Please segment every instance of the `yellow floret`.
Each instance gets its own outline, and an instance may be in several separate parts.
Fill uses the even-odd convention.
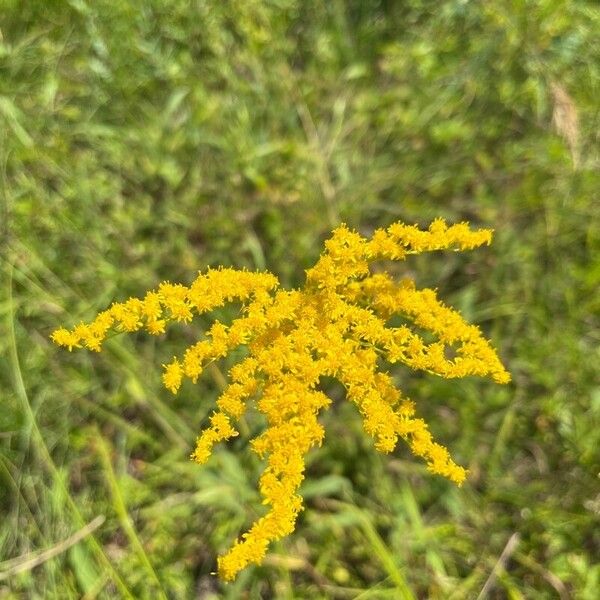
[[[183,375],[183,370],[181,365],[177,359],[175,359],[167,365],[162,365],[165,369],[162,378],[164,386],[174,394],[176,394],[181,384]]]

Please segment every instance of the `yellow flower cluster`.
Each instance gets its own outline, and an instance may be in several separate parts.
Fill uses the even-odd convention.
[[[109,330],[134,331],[144,328],[153,335],[161,334],[170,321],[190,322],[193,317],[235,300],[242,302],[243,314],[229,325],[215,321],[203,338],[164,366],[163,385],[176,394],[185,377],[195,382],[208,362],[221,358],[240,345],[248,347],[247,357],[230,369],[230,384],[217,400],[217,408],[197,442],[192,458],[201,464],[209,459],[214,445],[238,435],[235,424],[245,412],[250,400],[267,419],[267,429],[251,442],[253,451],[268,463],[258,485],[268,510],[218,561],[219,576],[231,581],[246,565],[261,562],[270,543],[292,532],[303,502],[298,490],[304,477],[306,453],[323,440],[324,432],[316,417],[331,401],[318,389],[320,376],[334,377],[344,385],[348,399],[356,405],[364,420],[364,427],[380,452],[392,453],[400,437],[407,442],[412,452],[426,461],[428,470],[461,485],[467,474],[463,467],[456,465],[445,448],[434,441],[425,421],[415,417],[415,404],[397,390],[390,375],[381,369],[384,360],[449,378],[471,375],[488,376],[502,384],[511,378],[477,326],[467,324],[457,312],[441,303],[432,289],[416,290],[413,280],[394,281],[387,273],[371,273],[369,263],[377,259],[403,260],[407,255],[442,249],[465,250],[491,243],[491,230],[472,231],[466,222],[449,227],[439,218],[426,231],[399,222],[375,232],[370,240],[342,225],[334,231],[316,265],[307,271],[306,286],[300,290],[280,290],[276,276],[222,268],[201,273],[189,287],[165,282],[142,298],[114,304],[88,324],[79,324],[73,330],[59,329],[52,334],[53,342],[71,349],[82,345],[98,352]],[[435,336],[431,343],[407,326],[390,327],[385,324],[396,313]]]

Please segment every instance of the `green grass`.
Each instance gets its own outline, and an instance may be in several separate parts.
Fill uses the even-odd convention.
[[[600,417],[599,350],[600,224],[599,183],[600,11],[594,2],[546,0],[536,2],[234,1],[1,1],[0,8],[0,598],[424,598],[571,598],[595,600],[600,586]],[[195,439],[223,384],[226,361],[173,397],[160,386],[160,365],[189,343],[209,321],[172,329],[164,340],[116,335],[101,354],[60,351],[47,338],[54,328],[88,319],[113,301],[140,294],[165,279],[189,283],[208,264],[273,270],[287,287],[300,285],[329,231],[342,220],[365,233],[398,219],[426,225],[435,216],[496,228],[493,246],[470,253],[421,257],[392,268],[410,274],[486,331],[514,377],[509,387],[475,379],[446,381],[397,369],[398,386],[414,399],[436,434],[472,472],[462,489],[432,476],[402,446],[391,456],[378,455],[362,431],[359,417],[333,386],[334,410],[325,416],[326,444],[311,454],[303,493],[307,503],[295,533],[274,546],[263,566],[249,568],[230,586],[213,577],[216,557],[262,511],[256,485],[261,466],[246,445],[262,424],[250,417],[246,434],[220,450],[204,468],[187,460]]]

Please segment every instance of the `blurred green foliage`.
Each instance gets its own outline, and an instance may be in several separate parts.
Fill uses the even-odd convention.
[[[443,1],[189,0],[0,0],[0,354],[0,598],[290,598],[597,598],[600,582],[600,386],[599,381],[600,185],[600,10],[595,2],[556,0]],[[470,254],[430,256],[394,267],[415,277],[419,286],[431,286],[490,335],[515,379],[507,389],[474,379],[450,382],[397,370],[398,386],[415,399],[437,435],[472,472],[462,490],[428,475],[401,447],[392,457],[378,455],[361,431],[360,420],[337,387],[327,387],[337,404],[326,420],[326,445],[312,455],[304,492],[307,508],[294,535],[280,543],[263,566],[247,570],[234,585],[222,586],[212,575],[216,557],[261,510],[255,487],[260,467],[241,438],[221,450],[205,469],[187,461],[192,444],[224,381],[225,363],[174,399],[160,387],[160,364],[194,338],[207,321],[172,332],[158,345],[148,337],[114,338],[102,355],[66,354],[48,343],[53,328],[87,319],[113,301],[136,295],[164,280],[190,282],[198,269],[220,264],[271,270],[288,286],[300,285],[329,231],[342,220],[366,233],[398,219],[426,224],[435,216],[496,228],[493,246]],[[107,519],[81,542],[68,546],[69,537],[101,514]],[[261,422],[248,420],[248,435],[258,432]]]

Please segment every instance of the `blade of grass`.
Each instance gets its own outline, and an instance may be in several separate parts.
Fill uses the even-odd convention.
[[[477,595],[477,600],[484,600],[494,585],[496,578],[498,578],[499,574],[503,572],[507,562],[515,551],[520,541],[520,536],[518,532],[514,532],[507,542],[501,554],[493,568],[478,596]]]
[[[45,536],[33,514],[21,487],[18,482],[12,471],[18,470],[17,466],[11,463],[4,456],[0,455],[0,473],[7,482],[7,486],[12,489],[17,499],[15,513],[11,518],[14,522],[18,522],[19,518],[19,511],[23,506],[23,510],[27,515],[27,521],[33,524],[35,528],[35,532],[39,538],[42,544],[48,543]],[[8,520],[8,515],[4,517]]]
[[[160,444],[151,436],[142,430],[127,422],[125,419],[114,413],[109,409],[97,404],[82,396],[74,396],[71,401],[79,403],[93,414],[95,413],[125,432],[130,437],[137,442],[146,444],[156,450],[160,449]]]
[[[368,516],[361,510],[350,504],[344,502],[332,501],[332,505],[334,504],[353,514],[357,519],[362,529],[363,533],[373,552],[388,575],[395,585],[400,598],[403,600],[415,600],[416,598],[409,586],[393,555],[387,547]]]
[[[540,574],[557,592],[561,600],[569,600],[571,596],[565,585],[560,578],[533,559],[532,557],[519,551],[515,553],[514,557],[516,561],[533,571]]]
[[[72,513],[77,527],[81,529],[86,524],[76,504],[65,485],[57,467],[54,462],[47,447],[43,436],[37,425],[26,389],[20,365],[16,340],[15,321],[15,312],[12,291],[12,266],[9,262],[6,288],[9,308],[7,312],[7,326],[9,337],[9,357],[11,364],[16,392],[25,418],[31,427],[31,446],[39,456],[42,462],[49,472],[54,482],[63,489],[65,499]],[[85,538],[96,557],[110,573],[113,580],[123,597],[133,599],[134,597],[104,552],[103,548],[92,533]]]
[[[172,410],[150,390],[148,389],[139,373],[137,366],[137,361],[132,352],[120,344],[107,344],[107,348],[109,348],[111,353],[127,371],[130,376],[141,390],[146,392],[138,398],[138,401],[146,403],[154,409],[151,412],[157,423],[168,437],[170,441],[176,444],[183,449],[188,450],[190,446],[191,441],[195,439],[195,433],[183,419],[176,413]]]
[[[492,473],[498,472],[500,461],[512,432],[514,432],[514,423],[520,407],[520,402],[522,395],[522,388],[519,388],[503,417],[502,422],[495,439],[493,447],[490,453],[488,470]]]
[[[96,530],[104,523],[105,519],[104,515],[99,515],[89,523],[69,537],[55,545],[45,550],[34,552],[0,563],[0,581],[19,573],[33,569],[47,561],[61,554]]]
[[[145,570],[158,589],[159,596],[166,599],[166,595],[163,589],[160,581],[140,541],[124,501],[119,484],[112,466],[109,449],[107,443],[98,430],[96,433],[96,447],[111,493],[114,508],[122,528]]]
[[[418,505],[412,489],[409,485],[404,485],[402,489],[402,496],[406,510],[414,532],[419,541],[425,545],[425,549],[426,559],[433,571],[437,580],[445,590],[447,587],[447,573],[442,559],[431,544],[426,544],[427,532],[426,532]]]
[[[89,555],[80,545],[76,545],[68,552],[68,560],[74,574],[80,590],[86,595],[91,590],[95,590],[99,580],[104,580],[105,586],[109,579],[105,571],[98,571],[96,564]]]
[[[498,581],[502,584],[507,594],[508,600],[525,600],[525,596],[521,593],[516,584],[506,571],[502,570],[498,573]]]
[[[105,572],[100,575],[89,590],[82,596],[81,600],[94,600],[102,591],[106,585],[109,579],[109,575]]]
[[[361,515],[361,520],[363,531],[373,551],[396,586],[402,600],[415,600],[415,596],[410,589],[406,580],[402,572],[397,566],[394,558],[371,522],[362,511],[358,511]]]

